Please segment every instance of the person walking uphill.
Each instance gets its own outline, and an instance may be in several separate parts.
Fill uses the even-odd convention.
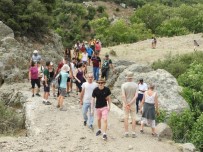
[[[80,98],[80,103],[82,106],[82,110],[84,121],[84,125],[85,127],[87,123],[87,119],[89,122],[88,124],[90,129],[93,129],[93,123],[94,117],[95,116],[91,115],[91,102],[93,90],[98,86],[97,83],[93,82],[93,74],[91,73],[89,73],[87,78],[87,82],[83,83],[82,86],[82,90]],[[88,119],[87,113],[89,109],[89,117]]]
[[[46,68],[44,70],[44,82],[43,80],[44,90],[43,103],[46,105],[51,105],[51,104],[48,100],[48,98],[50,90],[50,78],[49,71],[50,65],[50,61],[47,61],[46,64]]]
[[[110,111],[111,97],[110,99],[111,92],[109,88],[104,86],[105,82],[105,80],[104,79],[100,79],[96,82],[98,83],[98,87],[94,89],[94,90],[92,94],[91,109],[91,113],[93,116],[94,110],[93,106],[94,108],[95,99],[96,97],[96,105],[97,121],[98,129],[99,129],[96,134],[96,136],[100,135],[102,133],[101,128],[101,119],[103,119],[104,126],[103,131],[103,139],[106,140],[107,140],[107,134],[106,136],[107,128],[107,122],[108,112]]]
[[[143,82],[143,79],[140,79],[138,85],[138,96],[136,100],[136,111],[138,114],[139,107],[139,103],[142,101],[144,92],[148,89],[147,84]]]
[[[91,60],[92,60],[93,68],[93,69],[94,78],[97,82],[99,78],[99,70],[101,66],[101,58],[99,57],[97,51],[93,56]]]
[[[142,115],[141,125],[140,132],[143,133],[144,124],[150,124],[152,129],[152,135],[155,136],[157,135],[155,131],[155,115],[156,113],[159,114],[158,105],[158,98],[157,94],[154,90],[155,86],[152,84],[149,85],[149,90],[144,93],[144,95],[141,105],[140,103],[140,107]],[[142,111],[142,109],[143,105],[144,107]]]
[[[61,111],[66,111],[66,110],[63,106],[63,101],[65,96],[66,96],[67,80],[69,76],[69,73],[67,73],[70,69],[70,67],[66,64],[64,64],[63,67],[62,67],[60,72],[56,77],[57,79],[60,75],[61,80],[60,78],[59,91],[58,103],[57,108],[60,108]]]
[[[133,82],[133,78],[134,74],[131,72],[130,71],[127,75],[126,80],[127,78],[127,82],[126,82],[121,86],[123,101],[123,108],[125,116],[124,120],[125,136],[126,137],[130,136],[129,135],[128,130],[128,124],[129,114],[131,115],[132,123],[132,138],[134,138],[136,137],[135,130],[136,123],[135,120],[135,110],[136,112],[135,105],[135,101],[137,97],[138,84],[137,86],[137,84]]]
[[[103,61],[101,72],[102,73],[101,77],[104,78],[106,79],[104,80],[107,80],[109,75],[109,71],[111,67],[113,71],[114,70],[113,67],[112,61],[113,60],[109,59],[109,55],[107,54],[106,53],[105,58]]]

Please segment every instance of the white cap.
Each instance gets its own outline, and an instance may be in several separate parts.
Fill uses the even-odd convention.
[[[34,50],[33,53],[38,53],[38,50]]]

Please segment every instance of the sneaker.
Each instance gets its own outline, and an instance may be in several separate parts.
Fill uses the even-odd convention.
[[[137,137],[135,133],[133,133],[132,136],[132,138],[136,138]]]
[[[157,137],[157,133],[152,133],[152,136]]]
[[[103,139],[106,140],[107,140],[107,135],[105,134],[103,134]]]
[[[85,122],[87,121],[84,121],[84,125],[85,127],[87,123]]]
[[[93,129],[93,125],[90,125],[89,127],[92,131]]]
[[[34,94],[31,96],[34,97]]]
[[[51,105],[51,102],[47,101],[46,103],[45,101],[45,105]]]
[[[40,97],[41,95],[38,93],[35,94],[35,95]]]
[[[61,110],[59,111],[67,111],[67,109],[63,107],[59,109]]]
[[[43,100],[43,102],[41,103],[45,104],[47,102]]]
[[[101,134],[101,130],[98,130],[96,134],[96,136],[100,135]]]
[[[130,134],[126,133],[125,132],[124,137],[129,137],[129,135]]]

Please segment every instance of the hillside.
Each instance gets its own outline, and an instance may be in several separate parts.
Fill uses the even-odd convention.
[[[110,53],[110,50],[114,50],[116,52],[117,56],[111,56],[112,59],[117,60],[126,60],[133,61],[137,63],[145,63],[150,64],[155,61],[164,59],[170,56],[177,55],[179,55],[187,53],[194,52],[194,47],[193,40],[197,40],[200,46],[197,49],[197,51],[203,51],[203,39],[202,34],[188,34],[190,35],[180,36],[176,36],[169,38],[165,37],[161,38],[157,38],[157,45],[156,49],[152,49],[151,46],[151,39],[146,40],[135,43],[129,44],[122,44],[117,46],[109,47],[103,49],[102,52],[103,56],[106,53]]]

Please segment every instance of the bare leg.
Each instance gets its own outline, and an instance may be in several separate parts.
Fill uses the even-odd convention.
[[[136,120],[134,119],[132,119],[132,131],[135,132],[136,122]]]
[[[128,118],[125,118],[124,120],[124,124],[125,132],[128,132]]]
[[[104,124],[103,129],[105,134],[107,131],[107,120],[108,119],[104,120]]]
[[[98,126],[98,128],[101,129],[101,119],[99,119],[97,120]]]

